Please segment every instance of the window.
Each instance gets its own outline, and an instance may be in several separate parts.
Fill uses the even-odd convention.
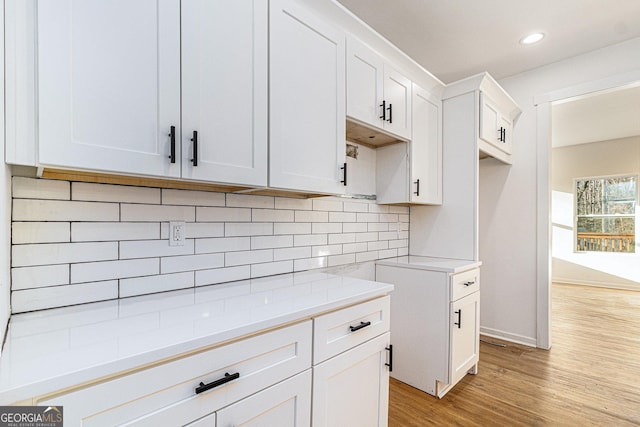
[[[615,177],[602,177],[579,179],[575,180],[576,222],[576,251],[581,252],[586,251],[635,253],[635,218],[637,199],[637,176],[619,176]]]

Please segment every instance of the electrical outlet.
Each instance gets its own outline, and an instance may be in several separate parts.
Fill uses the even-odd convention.
[[[169,225],[169,246],[184,246],[186,226],[184,221],[172,221]]]

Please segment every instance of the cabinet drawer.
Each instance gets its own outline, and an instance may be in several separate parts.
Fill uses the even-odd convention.
[[[314,318],[314,356],[313,361],[314,365],[360,344],[388,331],[390,327],[389,315],[390,311],[390,296],[381,298]]]
[[[311,321],[306,321],[179,359],[52,398],[37,401],[37,405],[64,405],[65,419],[69,425],[97,426],[121,424],[161,409],[171,407],[162,418],[162,425],[180,425],[185,423],[185,413],[192,420],[201,417],[309,368],[311,364]],[[238,373],[238,378],[198,394],[194,391],[201,383],[208,384],[225,377],[227,373],[231,375]],[[135,425],[144,425],[142,420]]]
[[[451,276],[451,289],[450,300],[455,301],[463,297],[479,290],[480,282],[480,271],[478,268],[457,274]]]

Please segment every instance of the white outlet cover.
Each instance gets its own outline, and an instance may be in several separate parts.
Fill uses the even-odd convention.
[[[169,225],[169,246],[184,246],[185,236],[186,230],[186,226],[184,221],[171,221]]]

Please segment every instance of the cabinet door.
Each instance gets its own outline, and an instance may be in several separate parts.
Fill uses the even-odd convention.
[[[209,181],[260,186],[267,186],[267,27],[268,11],[266,2],[259,0],[182,0],[182,7],[182,175],[186,178]],[[197,167],[194,163],[194,131],[197,132]]]
[[[442,204],[442,145],[441,122],[441,101],[433,97],[426,91],[414,84],[412,93],[413,100],[412,104],[413,126],[410,156],[411,160],[411,203]]]
[[[268,427],[272,426],[287,427],[301,427],[310,425],[311,413],[311,369],[302,373],[219,411],[217,415],[217,427]]]
[[[383,60],[371,50],[353,38],[347,38],[347,62],[346,66],[347,72],[347,116],[363,123],[380,128],[383,126],[381,105],[383,97]]]
[[[367,427],[378,426],[386,426],[388,421],[388,379],[387,356],[390,336],[388,332],[320,364],[314,367],[312,424],[316,427],[333,426]]]
[[[338,194],[344,192],[342,167],[345,161],[345,34],[328,24],[291,0],[272,0],[270,6],[270,185],[276,188]]]
[[[449,371],[450,384],[454,384],[468,372],[479,360],[479,334],[480,292],[475,292],[463,298],[451,303],[450,324],[451,331],[450,342],[451,353],[450,360],[450,373]]]
[[[384,129],[394,134],[398,135],[407,139],[411,139],[411,81],[406,77],[385,63],[384,72],[384,98],[386,106]]]
[[[38,1],[38,67],[39,163],[46,165],[138,174],[180,177],[180,157],[178,152],[175,164],[170,162],[171,143],[170,128],[175,125],[176,141],[180,134],[180,0],[102,1],[66,1]]]

